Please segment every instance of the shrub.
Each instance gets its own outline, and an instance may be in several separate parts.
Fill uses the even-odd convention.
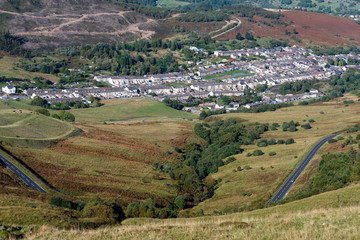
[[[288,139],[285,141],[286,146],[287,145],[295,143],[294,139],[292,138]]]
[[[35,110],[35,112],[36,112],[43,115],[48,116],[50,116],[50,112],[46,109],[43,108]]]
[[[267,140],[263,139],[261,140],[257,143],[258,148],[259,147],[266,147],[268,145]]]
[[[316,121],[313,119],[309,119],[309,123],[314,123]]]
[[[260,170],[264,170],[266,169],[262,166],[261,165]]]
[[[234,157],[230,157],[226,160],[225,164],[228,164],[235,161],[237,159]]]
[[[276,152],[271,152],[270,151],[269,156],[275,156],[276,154]]]
[[[300,126],[303,128],[306,129],[311,129],[312,128],[310,124],[308,123]]]
[[[279,139],[277,143],[280,144],[285,144],[285,140],[281,139]]]
[[[356,140],[360,140],[360,135],[359,133],[356,137]]]
[[[342,103],[346,104],[350,104],[355,102],[352,100],[346,100]]]
[[[243,170],[240,165],[239,167],[238,165],[237,170],[238,171],[242,171]]]
[[[296,126],[292,125],[293,126],[290,126],[288,130],[291,132],[293,132],[297,131],[297,130]]]
[[[343,140],[345,139],[341,136],[339,136],[338,135],[337,140]]]
[[[329,144],[334,143],[338,141],[335,139],[331,139],[327,141],[329,142],[327,143],[331,143]]]
[[[253,156],[260,156],[264,154],[261,150],[256,150],[253,152]]]
[[[181,153],[182,152],[180,148],[176,146],[174,149],[176,152]]]
[[[273,138],[272,138],[268,140],[267,143],[269,145],[276,145],[276,140]]]
[[[320,114],[325,114],[325,112],[324,111],[320,111]]]
[[[249,154],[248,152],[246,156],[249,157],[253,155],[249,152]]]
[[[186,205],[186,204],[185,200],[183,196],[178,196],[176,197],[174,202],[176,206],[180,209],[184,209]]]
[[[253,169],[248,165],[247,165],[243,168],[246,170],[248,170]]]

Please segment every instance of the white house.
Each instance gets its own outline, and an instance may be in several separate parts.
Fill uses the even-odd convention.
[[[2,88],[2,92],[4,92],[8,94],[11,94],[16,93],[16,87],[10,86],[3,86]]]

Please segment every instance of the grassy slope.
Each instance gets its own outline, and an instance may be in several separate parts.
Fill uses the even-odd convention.
[[[360,212],[359,202],[360,186],[357,184],[339,190],[333,191],[283,205],[244,213],[240,213],[221,216],[204,217],[188,219],[176,219],[162,220],[140,219],[129,219],[122,223],[126,226],[114,227],[108,227],[97,230],[85,231],[74,230],[68,231],[43,228],[29,237],[29,239],[145,239],[189,239],[356,239],[360,233],[360,221],[358,216]],[[338,196],[340,196],[340,207],[338,203]]]
[[[38,139],[55,139],[66,135],[73,131],[73,126],[63,121],[61,121],[42,115],[32,113],[28,111],[22,111],[6,110],[2,110],[0,113],[0,134],[2,138],[15,138]]]
[[[27,148],[7,146],[8,150],[32,168],[41,176],[45,178],[50,184],[72,196],[82,198],[90,198],[96,195],[107,198],[119,197],[126,202],[151,197],[161,204],[173,197],[175,193],[173,188],[164,183],[172,183],[167,175],[159,176],[161,180],[152,179],[153,175],[159,173],[152,170],[152,163],[168,160],[173,161],[177,156],[167,155],[166,151],[173,151],[174,146],[180,146],[192,138],[192,124],[182,119],[166,119],[166,117],[173,118],[187,118],[191,119],[197,116],[188,113],[175,110],[155,101],[140,99],[129,99],[125,100],[114,100],[104,101],[104,106],[98,108],[71,110],[76,116],[77,121],[87,122],[76,126],[84,131],[83,135],[67,139],[50,148],[44,149],[33,147]],[[29,137],[52,137],[67,131],[67,127],[73,127],[60,121],[47,122],[47,117],[31,114],[37,107],[28,105],[26,101],[8,101],[8,106],[1,101],[0,107],[4,117],[0,119],[0,129],[10,136]],[[135,117],[146,118],[146,122],[137,120],[122,122],[102,124],[104,120],[113,119],[126,119]],[[1,125],[14,123],[13,125],[1,126]],[[29,128],[30,124],[34,125],[33,129]],[[60,124],[66,124],[63,126],[56,126]],[[9,131],[15,128],[15,132]],[[19,136],[20,132],[25,136]]]
[[[3,56],[5,57],[1,58],[0,59],[0,76],[4,76],[8,78],[30,79],[32,79],[35,77],[42,77],[49,80],[53,82],[58,82],[59,78],[53,75],[49,74],[37,73],[33,72],[29,72],[17,67],[15,67],[15,63],[17,62],[22,58],[16,57]]]
[[[193,119],[197,117],[196,115],[182,111],[179,111],[166,106],[162,103],[151,100],[139,98],[133,99],[123,99],[102,101],[105,105],[101,107],[93,109],[82,109],[70,110],[75,116],[77,122],[86,122],[90,123],[108,121],[115,121],[126,120],[134,118],[164,117],[175,118],[186,118]]]
[[[76,125],[85,132],[82,136],[74,137],[59,143],[55,146],[45,149],[21,148],[11,147],[7,148],[17,157],[22,160],[48,181],[52,185],[66,194],[83,199],[98,196],[105,198],[119,198],[125,202],[130,202],[151,197],[161,205],[175,196],[174,188],[167,184],[173,184],[166,174],[161,174],[157,180],[152,177],[159,173],[152,170],[153,162],[172,161],[176,159],[176,155],[167,155],[166,151],[173,151],[174,146],[183,144],[187,139],[193,135],[190,130],[193,126],[188,123],[168,120],[163,122],[140,123],[135,121],[123,123],[101,124],[86,124]]]
[[[351,98],[356,99],[355,96],[347,95],[347,97],[342,99],[338,102],[336,100],[326,103],[319,103],[308,106],[299,106],[280,109],[275,112],[270,112],[255,114],[230,114],[222,115],[223,118],[239,117],[251,122],[272,123],[276,122],[281,125],[284,121],[297,121],[301,124],[304,124],[303,119],[308,120],[312,118],[317,122],[311,123],[312,129],[305,130],[298,126],[298,132],[283,132],[281,127],[276,131],[270,131],[265,133],[261,138],[270,139],[268,138],[283,139],[294,138],[297,143],[290,145],[278,145],[263,147],[259,147],[252,145],[244,147],[244,153],[235,156],[237,160],[227,165],[220,168],[218,173],[213,174],[212,177],[216,179],[222,179],[222,182],[212,198],[201,203],[193,209],[196,211],[202,209],[207,213],[213,213],[213,210],[222,211],[226,208],[235,211],[242,207],[254,206],[260,203],[265,204],[277,190],[284,181],[317,141],[330,134],[342,130],[359,122],[359,113],[360,103],[357,102],[346,107],[342,103],[344,99]],[[246,153],[251,153],[257,149],[261,149],[266,155],[258,156],[246,157]],[[234,172],[233,170],[240,166],[243,168],[247,165],[253,169]],[[301,187],[305,180],[296,182],[297,187]],[[315,159],[319,161],[322,151],[316,155]],[[268,154],[273,151],[278,154],[274,156],[269,156]],[[251,196],[243,196],[242,193],[251,193]],[[326,114],[319,114],[323,110]],[[259,169],[263,166],[264,170]],[[306,178],[310,177],[306,174]]]

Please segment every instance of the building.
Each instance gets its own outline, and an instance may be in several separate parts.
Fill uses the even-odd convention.
[[[9,94],[13,94],[16,93],[16,87],[12,86],[3,86],[2,88],[2,92]]]

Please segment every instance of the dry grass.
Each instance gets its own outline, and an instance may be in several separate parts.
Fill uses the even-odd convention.
[[[66,231],[45,227],[41,228],[35,233],[27,237],[30,239],[285,239],[357,239],[360,234],[360,217],[359,219],[360,209],[359,203],[360,185],[353,185],[346,188],[279,206],[258,210],[251,212],[219,216],[184,219],[154,220],[150,219],[130,219],[124,222],[124,226],[107,227],[96,230],[85,231],[77,230]],[[337,200],[339,194],[341,202],[339,207]]]
[[[342,104],[345,99],[351,99],[356,96],[348,95],[346,97],[326,103],[318,103],[308,106],[298,106],[280,109],[274,112],[268,112],[256,114],[230,114],[222,115],[223,118],[230,118],[235,117],[244,119],[250,122],[271,123],[277,122],[281,125],[283,122],[292,120],[297,121],[301,124],[307,123],[310,118],[314,119],[316,123],[311,123],[312,129],[308,130],[298,127],[298,132],[283,132],[281,127],[276,131],[270,131],[265,133],[262,138],[267,139],[271,138],[280,139],[294,138],[297,143],[290,145],[276,145],[264,147],[259,147],[252,145],[244,147],[244,153],[235,156],[237,160],[227,165],[220,168],[218,173],[213,174],[212,177],[216,179],[222,179],[222,182],[212,198],[201,203],[192,210],[195,212],[202,209],[209,214],[215,211],[222,211],[226,208],[233,211],[236,211],[242,208],[251,208],[268,202],[271,197],[317,141],[335,132],[341,131],[359,122],[360,107],[360,103],[357,102],[346,107]],[[314,171],[322,153],[326,150],[331,150],[331,146],[325,145],[326,148],[323,149],[316,155],[314,160],[296,183],[296,188],[299,189],[311,175],[311,171]],[[265,154],[261,156],[246,157],[246,153],[251,153],[257,149],[261,149]],[[253,169],[233,172],[239,165],[243,169],[247,165]],[[276,152],[276,156],[269,156],[269,152]],[[243,196],[243,193],[251,193],[251,196]],[[319,114],[322,110],[325,114]],[[259,169],[263,166],[264,170]]]
[[[167,155],[166,151],[173,151],[174,146],[180,146],[189,140],[186,139],[194,135],[191,131],[192,125],[187,123],[172,121],[139,123],[134,121],[125,123],[97,124],[82,124],[77,126],[85,132],[83,135],[65,140],[52,147],[45,149],[10,148],[11,152],[24,161],[51,184],[63,192],[77,198],[91,198],[97,196],[105,198],[118,198],[126,202],[130,202],[141,199],[152,198],[158,203],[164,205],[175,196],[175,189],[171,186],[173,183],[166,174],[160,174],[158,179],[153,179],[159,172],[153,170],[151,165],[155,162],[172,161],[176,160],[176,155]]]

